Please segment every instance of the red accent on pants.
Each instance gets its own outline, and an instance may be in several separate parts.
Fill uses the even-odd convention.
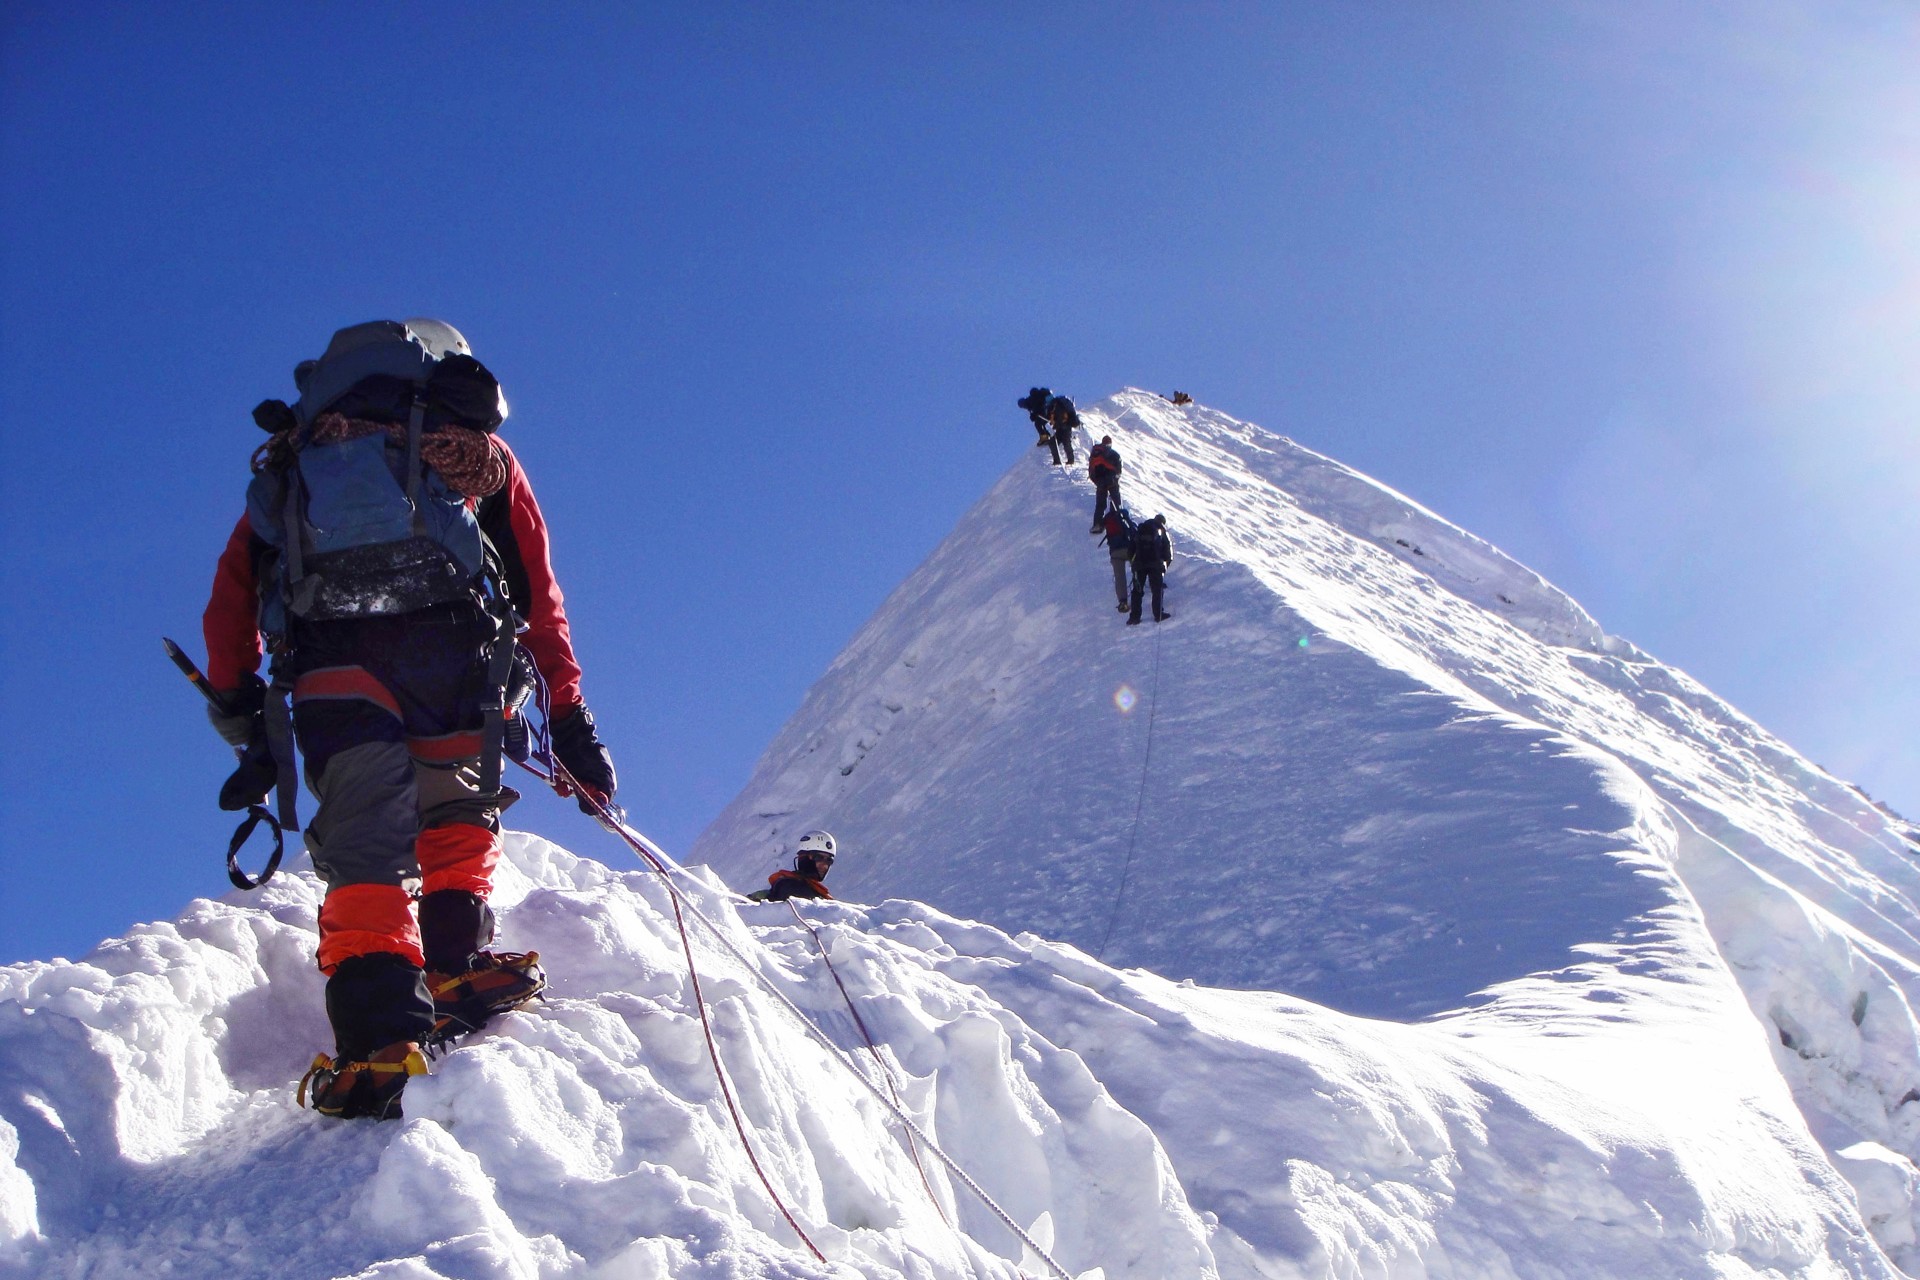
[[[420,935],[408,893],[398,885],[374,884],[349,884],[330,889],[319,912],[320,943],[318,957],[319,969],[330,977],[340,963],[355,956],[380,953],[398,954],[417,966],[424,966]]]
[[[480,730],[458,732],[432,737],[407,736],[406,743],[410,755],[417,759],[431,763],[454,763],[479,758],[484,750],[484,735]]]
[[[481,826],[457,822],[422,830],[416,840],[416,853],[422,873],[422,893],[429,893],[441,890],[465,890],[485,899],[490,892],[493,873],[503,853],[499,835]]]
[[[291,699],[296,703],[311,700],[361,699],[382,707],[398,719],[402,717],[401,709],[393,694],[370,673],[357,665],[311,670],[296,678]]]

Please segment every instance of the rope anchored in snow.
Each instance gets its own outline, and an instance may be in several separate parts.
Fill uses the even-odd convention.
[[[842,998],[872,1057],[883,1073],[889,1092],[897,1106],[905,1109],[894,1076],[831,959],[818,930],[800,912],[790,897],[786,902],[796,921],[806,929]],[[907,1133],[906,1138],[908,1151],[930,1199],[943,1222],[952,1226],[922,1164],[912,1133]]]
[[[1075,1280],[963,1168],[922,1130],[896,1099],[881,1091],[838,1045],[727,938],[717,925],[679,890],[672,876],[687,873],[673,858],[626,822],[622,809],[582,786],[552,751],[551,739],[544,726],[551,720],[547,685],[534,668],[534,704],[540,712],[540,728],[529,725],[528,758],[514,762],[565,796],[577,796],[601,825],[627,845],[646,867],[658,874],[669,896],[711,1062],[735,1127],[755,1173],[788,1224],[817,1259],[827,1261],[777,1193],[755,1153],[723,1067],[707,1013],[684,915],[689,912],[762,989],[796,1018],[804,1030],[894,1117],[910,1136],[935,1156],[1058,1280]],[[864,1035],[867,1030],[856,1009],[853,1014]],[[869,1034],[868,1045],[879,1053]]]
[[[684,956],[688,966],[694,1001],[718,1084],[733,1123],[751,1166],[780,1213],[810,1252],[822,1263],[828,1260],[810,1238],[772,1184],[753,1147],[745,1122],[722,1064],[693,955],[682,906],[692,911],[712,930],[713,926],[679,891],[668,877],[668,859],[622,820],[619,810],[582,786],[556,758],[551,761],[553,771],[546,780],[564,784],[593,808],[596,818],[608,829],[623,838],[661,877],[669,895]]]
[[[862,1072],[849,1055],[733,944],[715,922],[684,896],[671,877],[687,873],[670,856],[624,821],[619,809],[580,787],[558,760],[551,760],[551,775],[524,763],[521,767],[551,783],[564,785],[586,800],[600,824],[624,842],[652,870],[660,874],[671,899],[691,973],[694,962],[682,911],[692,915],[762,989],[797,1019],[803,1030],[827,1051],[916,1140],[964,1186],[1059,1280],[1075,1279],[1015,1221],[1005,1209],[912,1119],[909,1113]],[[820,1260],[826,1261],[779,1198],[752,1151],[745,1128],[726,1082],[702,1002],[701,1016],[715,1068],[739,1132],[756,1172],[794,1230]],[[695,975],[696,1001],[701,1001]]]
[[[1146,789],[1148,783],[1155,722],[1157,714],[1157,692],[1160,651],[1160,632],[1157,625],[1154,632],[1152,665],[1149,696],[1149,713],[1140,782],[1129,840],[1113,901],[1113,907],[1099,946],[1095,953],[1096,959],[1102,959],[1115,927],[1126,890],[1140,827]]]

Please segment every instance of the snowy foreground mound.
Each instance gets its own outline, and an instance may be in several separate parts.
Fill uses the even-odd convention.
[[[762,1162],[829,1265],[805,1255],[750,1171],[716,1089],[661,880],[579,859],[533,837],[513,836],[499,899],[511,943],[540,949],[555,975],[552,998],[460,1046],[410,1086],[401,1123],[329,1122],[293,1107],[292,1085],[324,1034],[312,948],[319,889],[311,874],[283,875],[261,894],[198,902],[174,923],[146,926],[83,959],[0,969],[0,1274],[41,1276],[514,1277],[1005,1277],[1043,1274],[1006,1229],[928,1160],[926,1182],[882,1110],[709,940],[696,949],[720,1044]],[[866,1023],[883,1044],[908,1111],[1073,1274],[1124,1278],[1350,1276],[1533,1277],[1893,1274],[1768,1064],[1762,1035],[1682,912],[1650,926],[1682,981],[1593,965],[1582,986],[1608,999],[1531,1029],[1511,1019],[1411,1027],[1366,1021],[1280,995],[1210,990],[1101,966],[1078,951],[899,902],[807,905]],[[690,898],[842,1046],[861,1046],[838,990],[786,906],[741,904],[714,884],[684,876]],[[1639,1061],[1621,1021],[1674,1055],[1665,1065]]]

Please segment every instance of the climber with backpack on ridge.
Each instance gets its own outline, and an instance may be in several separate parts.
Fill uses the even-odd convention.
[[[1102,534],[1104,515],[1109,506],[1117,509],[1120,505],[1119,479],[1122,473],[1122,462],[1118,451],[1114,448],[1111,435],[1103,435],[1102,439],[1089,453],[1088,475],[1095,488],[1096,497],[1091,534]]]
[[[1131,562],[1133,541],[1136,530],[1127,508],[1116,504],[1106,513],[1103,524],[1103,542],[1108,548],[1117,602],[1117,610],[1123,613],[1129,611],[1128,567]]]
[[[204,621],[213,725],[250,759],[272,762],[232,780],[255,806],[277,785],[280,822],[294,830],[294,741],[319,806],[305,833],[314,868],[325,884],[317,955],[336,1052],[319,1055],[301,1084],[300,1101],[329,1116],[395,1118],[408,1077],[426,1072],[426,1052],[537,996],[546,982],[536,954],[489,950],[495,926],[488,899],[502,850],[499,815],[518,795],[500,783],[502,744],[526,694],[507,694],[518,641],[547,688],[552,757],[582,789],[581,809],[612,803],[617,777],[586,705],[543,516],[517,458],[495,432],[508,414],[498,383],[455,329],[437,320],[375,321],[338,330],[322,356],[295,368],[296,401],[264,401],[253,416],[270,437],[255,454],[245,510],[221,555]],[[264,651],[271,655],[270,686],[256,674]]]
[[[1027,411],[1031,422],[1037,433],[1036,447],[1053,447],[1051,428],[1047,415],[1048,405],[1052,398],[1050,389],[1043,387],[1032,387],[1026,395],[1016,401],[1016,406]],[[1053,459],[1054,466],[1061,464],[1056,447]]]
[[[1061,451],[1065,452],[1065,466],[1075,465],[1074,440],[1074,431],[1080,427],[1080,418],[1071,398],[1061,395],[1055,395],[1050,398],[1046,408],[1047,418],[1052,428],[1051,444],[1055,464],[1059,464]]]
[[[1164,575],[1171,562],[1173,555],[1170,536],[1166,533],[1166,516],[1159,514],[1137,526],[1132,542],[1132,558],[1133,576],[1128,625],[1139,625],[1144,595],[1150,587],[1153,616],[1156,623],[1171,618],[1172,614],[1163,608]]]

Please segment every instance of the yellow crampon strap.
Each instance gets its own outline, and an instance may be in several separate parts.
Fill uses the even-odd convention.
[[[297,1089],[297,1104],[303,1108],[307,1107],[307,1086],[321,1071],[331,1071],[333,1065],[332,1060],[324,1054],[318,1054],[299,1082]]]
[[[539,955],[538,950],[524,953],[500,952],[496,958],[500,963],[494,968],[524,973],[538,965]],[[476,973],[487,973],[495,970],[478,970],[459,975],[448,976],[443,982],[430,988],[430,995],[436,1002],[451,996],[463,985],[469,984]]]
[[[409,1076],[429,1074],[429,1067],[426,1059],[419,1049],[413,1049],[399,1062],[386,1063],[369,1061],[338,1064],[324,1054],[318,1054],[299,1083],[297,1090],[297,1103],[303,1108],[307,1106],[307,1085],[317,1076],[324,1074],[336,1077],[349,1069],[378,1074],[390,1074],[402,1072]]]

